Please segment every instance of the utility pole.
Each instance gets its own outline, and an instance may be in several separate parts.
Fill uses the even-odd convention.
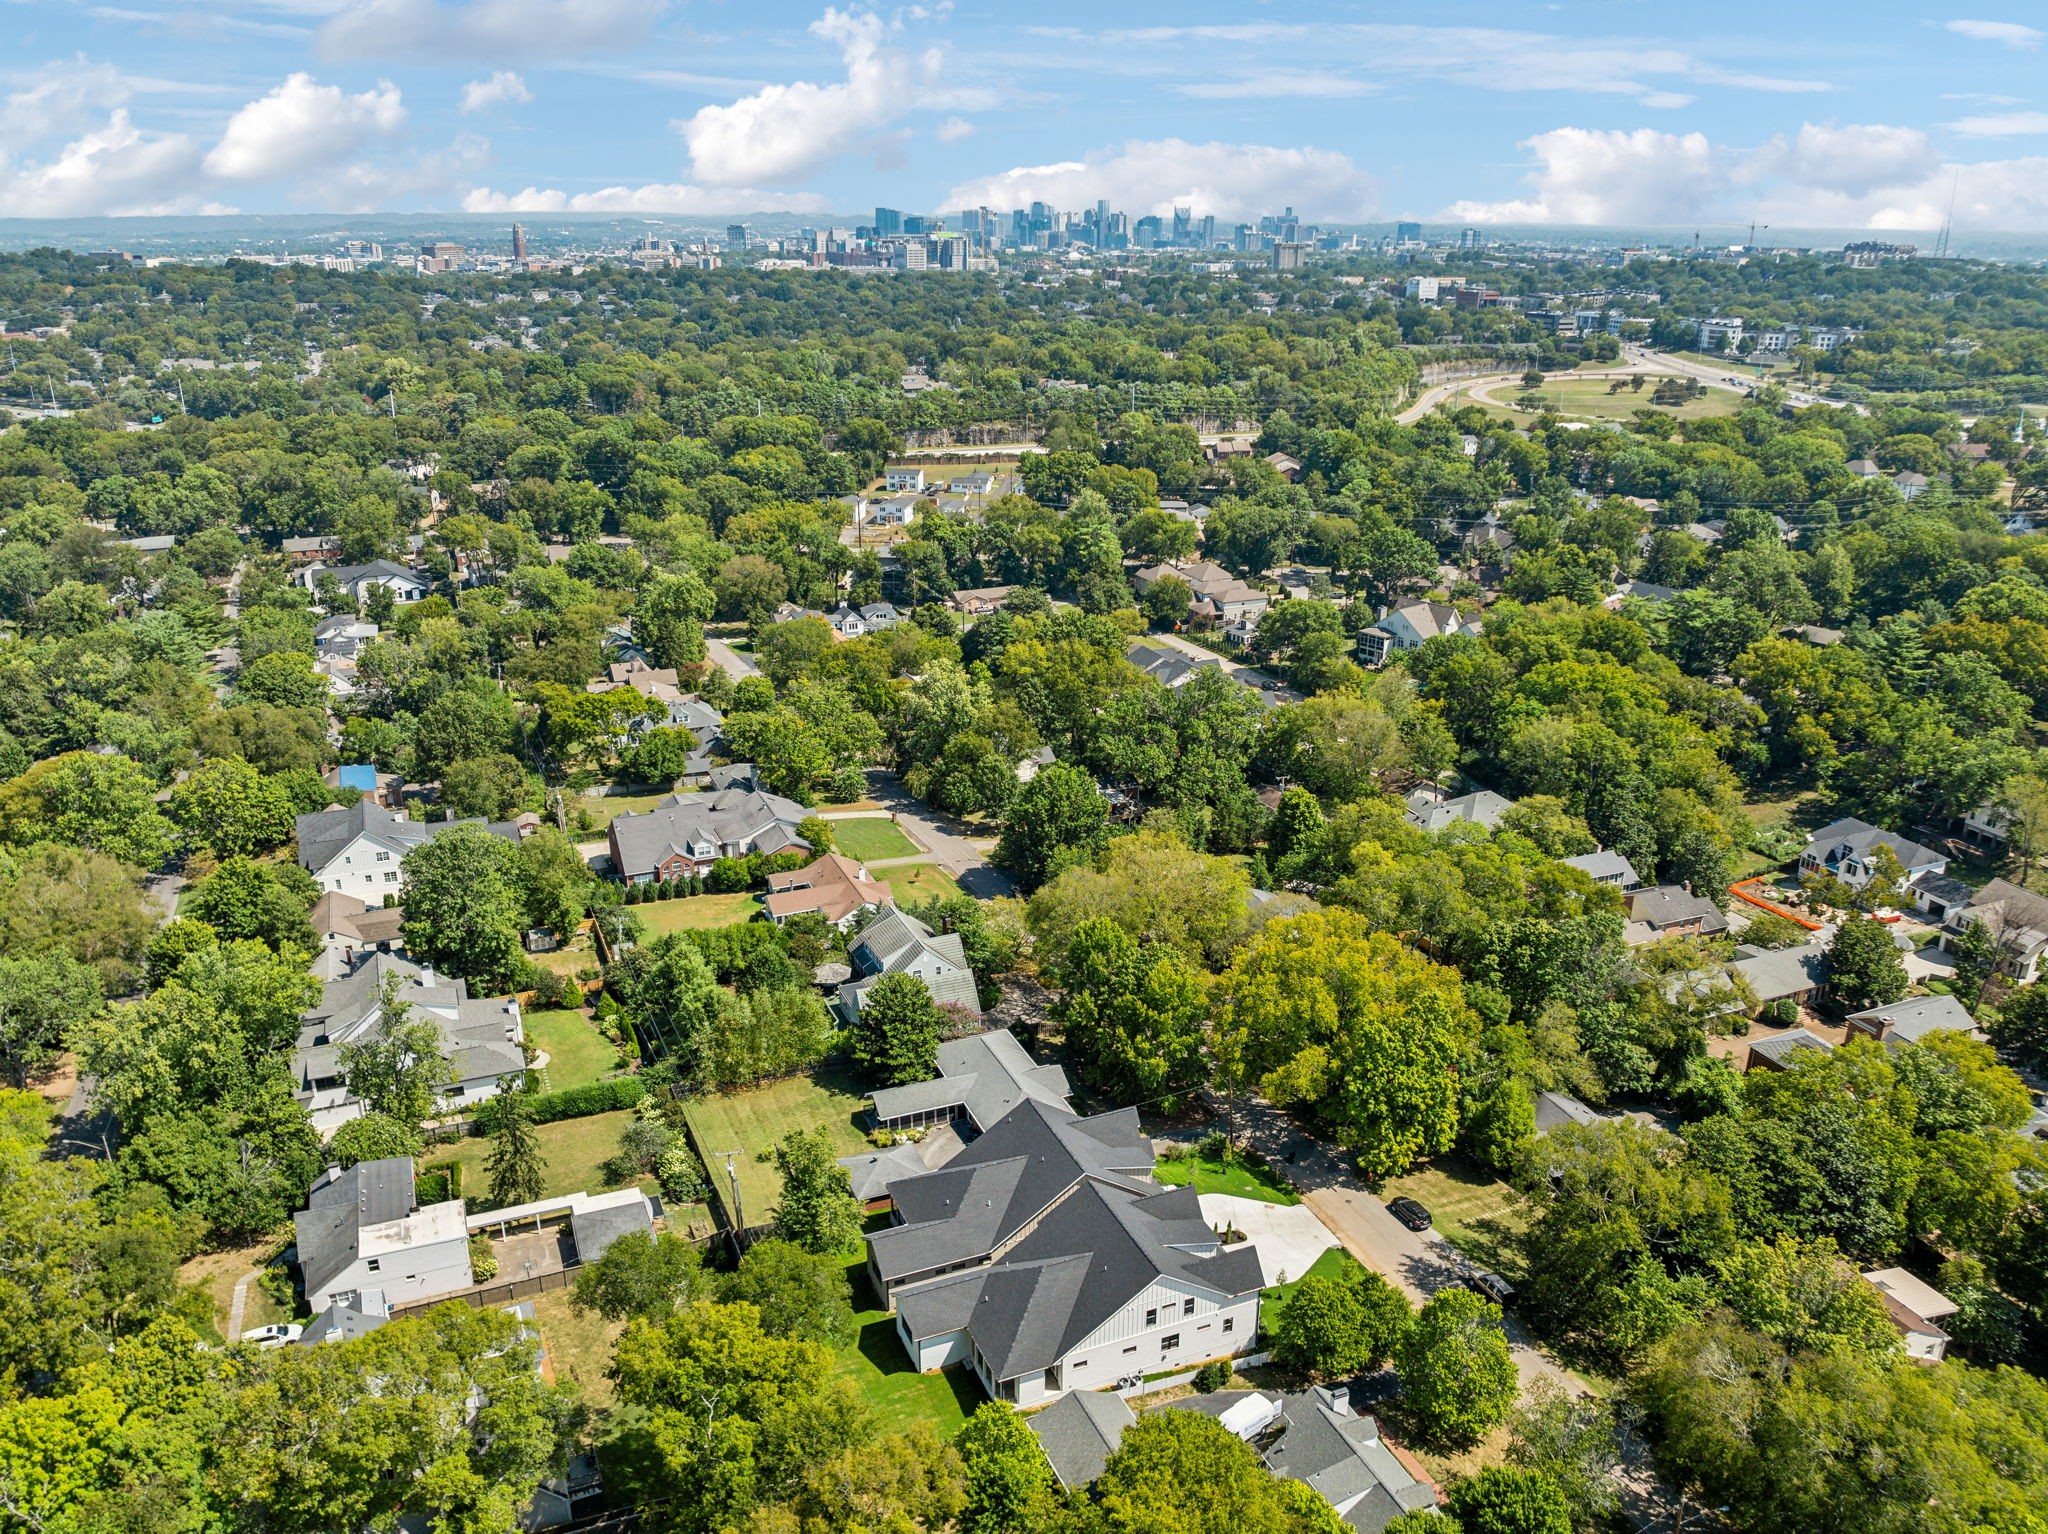
[[[737,1177],[736,1158],[745,1153],[740,1148],[721,1152],[711,1152],[712,1159],[723,1156],[728,1176],[731,1195],[734,1226],[733,1235],[735,1255],[743,1254],[746,1227]]]

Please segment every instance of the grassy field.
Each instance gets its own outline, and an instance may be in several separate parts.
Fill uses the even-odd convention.
[[[1462,1158],[1452,1157],[1419,1167],[1374,1189],[1383,1200],[1403,1196],[1414,1198],[1431,1211],[1435,1230],[1465,1255],[1483,1267],[1513,1277],[1520,1276],[1522,1263],[1515,1241],[1531,1222],[1530,1206],[1512,1187]]]
[[[602,1410],[614,1404],[614,1387],[606,1375],[615,1342],[625,1323],[607,1321],[593,1313],[578,1315],[571,1306],[569,1290],[545,1292],[531,1301],[554,1383],[579,1386],[585,1404]]]
[[[890,884],[892,893],[899,906],[935,898],[956,896],[962,893],[961,887],[953,876],[937,864],[920,864],[889,867],[876,874]]]
[[[589,832],[577,832],[582,835],[602,834],[617,816],[629,813],[643,813],[652,809],[676,790],[658,788],[642,794],[622,795],[603,795],[587,794],[579,796],[568,810],[573,824],[588,824]]]
[[[202,1253],[183,1264],[178,1271],[180,1283],[201,1285],[213,1303],[215,1324],[226,1338],[235,1282],[244,1274],[271,1261],[292,1239],[288,1230],[251,1244]],[[271,1300],[258,1283],[251,1283],[242,1324],[243,1331],[290,1319],[290,1311]]]
[[[1566,419],[1627,423],[1637,409],[1655,409],[1684,420],[1732,414],[1742,406],[1742,398],[1729,390],[1709,388],[1706,394],[1679,407],[1654,406],[1651,399],[1657,386],[1657,375],[1651,375],[1640,392],[1627,388],[1609,395],[1609,380],[1598,378],[1565,378],[1548,381],[1538,392],[1544,404]],[[1493,397],[1504,401],[1522,398],[1522,391],[1510,384],[1488,391]],[[1528,412],[1495,408],[1502,419],[1528,420]]]
[[[986,1397],[972,1371],[964,1366],[927,1374],[915,1373],[896,1331],[893,1317],[879,1307],[866,1273],[864,1254],[849,1262],[849,1276],[856,1306],[857,1339],[853,1344],[834,1349],[838,1373],[854,1385],[877,1415],[884,1432],[906,1429],[920,1422],[930,1425],[941,1438],[949,1438]]]
[[[864,862],[890,858],[917,856],[921,849],[891,821],[872,818],[834,821],[830,823],[835,847],[843,855]]]
[[[751,919],[760,910],[760,897],[754,893],[741,892],[685,897],[636,906],[631,908],[646,925],[650,936],[685,930],[702,930],[737,924]]]
[[[1341,1247],[1333,1247],[1324,1251],[1303,1275],[1289,1283],[1262,1290],[1260,1316],[1262,1333],[1270,1336],[1284,1310],[1287,1300],[1302,1281],[1310,1277],[1333,1279],[1363,1268],[1359,1261]]]
[[[580,1010],[552,1010],[525,1013],[526,1037],[550,1057],[544,1070],[546,1091],[559,1091],[586,1084],[612,1073],[618,1066],[618,1051]]]
[[[1159,1161],[1154,1170],[1155,1179],[1166,1186],[1180,1186],[1192,1182],[1199,1194],[1220,1194],[1285,1205],[1299,1204],[1299,1198],[1292,1190],[1262,1167],[1236,1162],[1227,1164],[1197,1156],[1185,1159]]]
[[[844,1156],[869,1148],[863,1131],[854,1121],[867,1108],[860,1084],[851,1072],[827,1069],[735,1093],[701,1098],[690,1103],[685,1111],[702,1153],[714,1163],[707,1168],[720,1201],[730,1196],[723,1155],[738,1150],[733,1163],[738,1174],[742,1212],[750,1226],[765,1223],[780,1191],[781,1179],[773,1165],[754,1159],[792,1130],[825,1127]]]
[[[617,1154],[620,1132],[633,1116],[632,1110],[623,1110],[540,1125],[535,1131],[547,1161],[542,1192],[544,1198],[580,1191],[595,1192],[618,1185],[604,1180],[599,1167]],[[474,1207],[488,1208],[490,1140],[467,1137],[451,1145],[431,1147],[420,1163],[424,1168],[455,1160],[463,1164],[463,1188]],[[643,1186],[653,1187],[652,1178],[640,1180]]]

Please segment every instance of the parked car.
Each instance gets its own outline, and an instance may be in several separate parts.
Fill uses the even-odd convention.
[[[1467,1287],[1505,1308],[1514,1296],[1514,1288],[1501,1275],[1485,1270],[1473,1270],[1465,1275],[1464,1281]]]
[[[1393,1199],[1387,1207],[1397,1220],[1410,1229],[1418,1232],[1430,1229],[1433,1224],[1433,1217],[1427,1208],[1414,1199],[1404,1196]]]
[[[288,1323],[275,1323],[244,1331],[241,1339],[265,1350],[280,1348],[297,1342],[302,1333],[302,1325]]]

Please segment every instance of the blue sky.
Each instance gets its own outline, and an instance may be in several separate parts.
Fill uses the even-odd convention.
[[[1958,230],[2048,230],[2048,6],[1963,0],[1960,14],[1900,3],[1470,3],[1455,10],[1293,3],[929,3],[885,9],[756,0],[8,0],[10,46],[0,58],[0,217],[229,211],[572,210],[682,214],[1018,205],[1036,198],[1075,208],[1102,196],[1135,213],[1186,202],[1229,221],[1290,203],[1308,218],[1512,223],[1927,228],[1939,223],[1954,188]]]

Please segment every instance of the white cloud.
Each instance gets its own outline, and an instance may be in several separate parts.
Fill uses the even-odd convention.
[[[987,205],[1004,210],[1041,200],[1058,207],[1075,208],[1106,197],[1115,206],[1139,213],[1169,214],[1175,206],[1190,207],[1195,215],[1239,219],[1289,203],[1314,210],[1315,217],[1332,220],[1370,218],[1377,205],[1376,185],[1343,154],[1327,150],[1162,139],[1129,141],[1113,152],[1102,151],[1082,160],[1018,167],[954,186],[942,205],[950,209]]]
[[[1631,132],[1563,127],[1523,142],[1540,163],[1527,177],[1533,196],[1496,202],[1461,201],[1452,205],[1443,216],[1449,221],[1478,223],[1657,224],[1686,222],[1721,191],[1728,177],[1723,158],[1700,132],[1678,135],[1645,128]]]
[[[907,111],[915,98],[901,58],[883,47],[886,24],[874,13],[851,13],[829,8],[809,31],[839,47],[846,78],[826,85],[803,81],[773,84],[729,104],[704,107],[679,126],[691,153],[693,172],[703,182],[732,186],[769,184],[800,179],[862,143]]]
[[[406,118],[398,87],[383,81],[373,90],[349,96],[339,86],[321,85],[308,74],[298,71],[264,96],[238,110],[204,161],[208,174],[230,181],[269,181],[327,170],[348,159],[367,140],[396,133]]]
[[[472,188],[463,198],[463,210],[472,213],[607,212],[702,215],[776,211],[829,212],[828,200],[816,194],[794,194],[676,184],[652,184],[635,187],[617,186],[573,195],[556,189],[527,188],[520,192],[500,193],[485,187]]]
[[[532,102],[533,96],[523,76],[515,71],[499,70],[486,79],[467,82],[463,87],[460,107],[461,113],[470,114],[497,104]]]
[[[1751,218],[1783,228],[1932,231],[1944,221],[1953,191],[1956,226],[1989,231],[2048,230],[2048,156],[1966,164],[1940,163],[1920,130],[1886,125],[1809,124],[1749,150],[1714,145],[1702,134],[1673,135],[1642,128],[1633,132],[1560,128],[1523,142],[1536,164],[1526,177],[1530,195],[1499,201],[1458,201],[1439,215],[1445,221],[1481,223],[1544,223],[1697,228],[1708,222],[1746,224]]]
[[[2048,32],[2017,23],[1970,19],[1955,19],[1945,23],[1947,30],[1975,40],[1996,43],[2011,47],[2029,50],[2037,49],[2043,41],[2048,41]]]
[[[1328,71],[1276,68],[1228,80],[1191,82],[1174,87],[1178,93],[1200,99],[1241,99],[1336,98],[1367,94],[1380,89],[1377,85]]]
[[[0,104],[0,143],[22,143],[75,130],[100,121],[108,111],[127,103],[134,93],[126,79],[110,64],[92,64],[82,55],[73,60],[46,64]]]
[[[1888,125],[1807,123],[1791,136],[1777,135],[1744,160],[1739,179],[1750,184],[1775,179],[1827,193],[1858,198],[1876,189],[1918,182],[1934,172],[1939,162],[1923,131]]]
[[[66,144],[48,161],[16,165],[0,157],[0,204],[19,217],[159,215],[209,210],[199,187],[201,155],[197,145],[187,135],[149,133],[134,126],[125,108],[116,108],[100,126]]]
[[[665,0],[472,0],[467,4],[448,5],[436,0],[371,0],[333,15],[318,32],[318,46],[325,56],[340,59],[406,57],[560,60],[591,52],[627,48],[643,40],[665,6]]]
[[[959,142],[973,135],[977,129],[973,123],[959,116],[951,116],[941,123],[936,131],[936,135],[941,143],[948,144]]]
[[[2008,113],[1970,116],[1941,126],[1964,137],[1997,138],[2048,134],[2048,112],[2034,111],[2017,111]]]

